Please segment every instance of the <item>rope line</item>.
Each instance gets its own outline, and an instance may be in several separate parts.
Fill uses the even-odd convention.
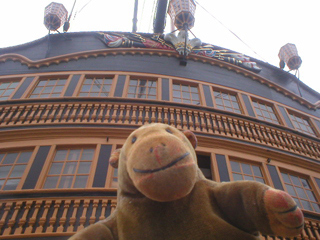
[[[232,34],[245,45],[258,56],[263,60],[266,62],[268,62],[254,50],[246,43],[235,33],[230,29],[226,26],[218,19],[206,9],[196,0],[195,1],[195,3],[198,5],[206,12],[218,22]]]

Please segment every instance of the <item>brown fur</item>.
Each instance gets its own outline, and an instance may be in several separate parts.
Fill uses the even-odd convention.
[[[134,131],[129,137],[121,150],[114,153],[110,160],[112,165],[119,168],[119,181],[117,209],[110,217],[87,228],[74,235],[70,240],[222,240],[257,240],[260,232],[264,234],[287,236],[294,236],[300,233],[303,227],[303,216],[301,210],[295,207],[295,201],[287,194],[257,182],[246,181],[223,183],[218,183],[206,179],[197,166],[194,148],[198,145],[195,136],[190,130],[183,133],[165,124],[150,124],[142,127]]]

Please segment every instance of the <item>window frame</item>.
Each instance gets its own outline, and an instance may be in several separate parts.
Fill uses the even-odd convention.
[[[251,161],[247,159],[247,158],[230,155],[226,155],[227,165],[229,175],[230,179],[230,182],[234,181],[238,181],[236,180],[234,180],[232,167],[231,165],[231,161],[242,163],[250,165],[250,166],[252,170],[252,166],[256,166],[260,169],[262,176],[261,178],[264,180],[264,184],[270,185],[271,182],[268,176],[267,175],[267,171],[268,173],[266,166],[263,162],[259,162],[251,160]],[[243,176],[249,174],[243,174],[243,170],[241,174]],[[254,181],[258,182],[260,181],[252,180],[250,181]],[[239,174],[238,171],[237,174]],[[253,175],[252,175],[253,177],[255,176]],[[243,181],[247,179],[242,180]]]
[[[58,191],[73,190],[71,191],[82,189],[92,189],[93,187],[93,182],[98,161],[99,151],[100,153],[101,144],[72,144],[74,145],[66,144],[63,144],[59,145],[51,145],[51,148],[44,165],[35,189],[40,190],[51,191],[53,190]],[[80,149],[82,150],[87,148],[88,149],[94,149],[93,158],[91,162],[91,168],[88,174],[87,185],[83,188],[73,188],[75,187],[67,188],[44,188],[48,175],[55,157],[58,150],[67,150]],[[61,175],[63,175],[60,171],[59,178],[60,180]],[[77,172],[73,176],[77,176]],[[80,160],[76,161],[80,163]]]
[[[11,100],[14,95],[20,87],[23,81],[26,77],[22,78],[18,78],[16,77],[14,78],[10,77],[12,78],[5,77],[1,77],[0,80],[0,85],[1,87],[2,83],[9,83],[7,82],[11,83],[16,82],[18,83],[11,94],[9,95],[7,99],[1,100],[0,99],[0,103],[2,101],[6,101]],[[1,98],[3,96],[1,95],[0,95]]]
[[[211,179],[209,180],[215,181],[216,177],[216,172],[214,171],[215,167],[214,163],[215,159],[214,161],[214,155],[210,152],[200,151],[196,150],[196,152],[197,160],[198,160],[198,156],[200,155],[201,156],[209,157],[210,159],[210,165]],[[197,165],[200,169],[199,163],[198,161],[197,162]]]
[[[115,88],[118,77],[118,75],[112,74],[82,74],[80,78],[80,80],[76,87],[75,91],[75,95],[76,97],[87,98],[92,98],[94,97],[99,98],[104,97],[102,98],[109,97],[113,97],[114,95]],[[110,86],[110,90],[108,96],[80,96],[82,88],[84,84],[87,79],[91,79],[93,78],[97,78],[112,79],[112,81]],[[101,92],[98,93],[101,94]],[[90,93],[89,91],[88,93]]]
[[[310,187],[310,189],[314,196],[317,201],[316,203],[317,203],[320,209],[320,196],[317,190],[317,187],[312,176],[308,176],[304,174],[300,173],[298,173],[289,169],[283,168],[284,167],[279,167],[278,170],[278,174],[282,185],[285,192],[286,192],[291,196],[294,198],[300,199],[302,198],[297,195],[298,196],[292,196],[287,189],[286,184],[286,183],[283,178],[282,173],[292,175],[296,177],[305,179],[308,183]],[[305,209],[301,207],[301,211],[302,210],[311,214],[315,214],[320,215],[320,212],[312,211]],[[308,199],[301,199],[306,201]],[[307,201],[310,203],[313,201]],[[296,188],[295,191],[296,193]],[[308,198],[309,200],[309,195]]]
[[[152,77],[147,76],[133,75],[128,75],[126,79],[122,97],[125,98],[135,99],[140,100],[144,100],[151,101],[160,100],[160,82],[161,82],[160,78],[155,77],[151,76]],[[130,81],[132,80],[139,80],[137,81],[143,80],[147,81],[147,84],[149,81],[153,81],[157,84],[155,86],[156,94],[155,99],[146,98],[128,97],[130,86]],[[147,97],[147,94],[143,94],[146,95]],[[135,94],[136,96],[136,93]]]
[[[308,116],[295,111],[294,110],[286,109],[288,116],[289,119],[292,125],[294,130],[298,131],[300,133],[305,134],[312,137],[319,137],[319,133],[316,126],[314,124],[311,117]],[[308,132],[303,131],[297,128],[296,127],[294,122],[291,116],[292,115],[293,115],[307,121],[309,125],[309,126],[313,132],[313,134],[312,134]]]
[[[253,110],[257,119],[262,121],[267,122],[272,124],[283,125],[282,117],[281,116],[275,104],[268,101],[267,101],[254,97],[251,96],[250,98]],[[278,121],[278,123],[276,123],[272,121],[267,121],[269,120],[259,118],[255,107],[254,104],[254,102],[257,102],[259,104],[263,104],[272,108],[273,112],[276,117]]]
[[[0,153],[7,153],[5,154],[19,152],[19,153],[24,152],[31,152],[31,154],[28,162],[25,164],[26,166],[23,173],[20,178],[20,180],[15,190],[1,190],[0,188],[0,192],[6,193],[12,191],[19,191],[23,190],[22,188],[30,171],[32,165],[34,161],[36,155],[39,149],[39,146],[35,146],[37,147],[18,148],[2,149],[0,149]],[[6,177],[6,181],[8,178],[9,177]],[[11,166],[15,165],[17,164],[13,164]],[[12,171],[12,169],[9,170]]]
[[[69,85],[73,75],[71,74],[67,74],[69,75],[42,75],[35,78],[33,82],[33,85],[26,95],[25,98],[28,99],[55,99],[63,97]],[[62,80],[66,80],[65,85],[64,85],[60,94],[58,97],[50,97],[52,96],[46,97],[38,97],[42,95],[39,95],[39,93],[37,97],[30,97],[32,96],[34,91],[37,87],[40,82],[46,80],[58,80],[56,79]],[[52,93],[53,92],[50,92],[50,96]]]
[[[210,86],[211,88],[213,103],[215,109],[219,110],[236,114],[244,115],[246,114],[245,112],[244,105],[243,103],[239,92],[234,91],[227,89],[221,88],[214,86]],[[236,97],[237,103],[239,106],[240,113],[233,111],[226,110],[224,104],[224,109],[220,108],[217,107],[217,105],[216,98],[214,92],[217,91],[218,91],[222,93],[230,95],[234,95]],[[232,108],[233,109],[234,109],[232,104],[231,102]]]
[[[177,79],[170,79],[170,98],[169,96],[170,102],[171,102],[179,104],[186,104],[196,106],[202,106],[204,102],[203,97],[204,97],[203,95],[202,84],[194,81],[185,81]],[[198,92],[199,104],[196,104],[192,103],[192,98],[190,98],[191,103],[187,103],[182,101],[176,102],[178,101],[174,101],[174,86],[175,84],[186,85],[190,87],[193,87],[197,88]],[[183,97],[182,99],[180,94],[180,100],[184,99]],[[190,94],[192,94],[191,90],[189,93]],[[183,91],[180,91],[181,94]]]

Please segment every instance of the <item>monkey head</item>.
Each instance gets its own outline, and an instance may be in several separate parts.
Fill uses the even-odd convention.
[[[132,192],[137,191],[152,200],[162,202],[173,201],[182,198],[191,192],[197,179],[197,162],[195,150],[197,143],[196,136],[189,130],[182,132],[166,124],[154,123],[156,124],[145,125],[132,132],[121,149],[116,151],[111,155],[110,164],[115,167],[119,167],[119,188],[123,190]]]

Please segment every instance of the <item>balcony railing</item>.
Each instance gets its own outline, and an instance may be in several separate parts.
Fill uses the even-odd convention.
[[[32,238],[50,236],[69,236],[91,224],[104,219],[111,214],[116,207],[116,199],[111,197],[69,197],[67,198],[35,198],[15,200],[0,200],[0,239],[28,238]],[[289,238],[299,240],[303,239],[320,240],[320,221],[307,219],[305,221],[305,227],[302,234],[295,238]],[[285,238],[266,236],[262,236],[261,240],[285,240]]]
[[[181,129],[189,129],[197,133],[221,136],[267,146],[273,148],[282,150],[306,157],[319,160],[320,156],[320,146],[319,141],[301,134],[292,133],[286,129],[254,121],[247,118],[243,118],[230,114],[228,115],[217,111],[214,112],[208,108],[187,107],[179,105],[161,105],[161,103],[156,102],[145,104],[141,102],[126,101],[120,102],[114,99],[115,102],[103,102],[99,101],[91,102],[50,102],[14,104],[0,106],[0,128],[9,130],[13,127],[25,127],[32,126],[53,125],[93,124],[98,125],[118,125],[139,126],[147,123],[160,122],[169,124]]]
[[[93,198],[88,197],[82,198],[78,197],[74,198],[34,199],[12,200],[0,200],[0,239],[5,239],[10,236],[15,238],[24,237],[34,237],[48,235],[71,235],[76,232],[91,224],[104,219],[109,216],[116,206],[116,198],[98,197]]]

